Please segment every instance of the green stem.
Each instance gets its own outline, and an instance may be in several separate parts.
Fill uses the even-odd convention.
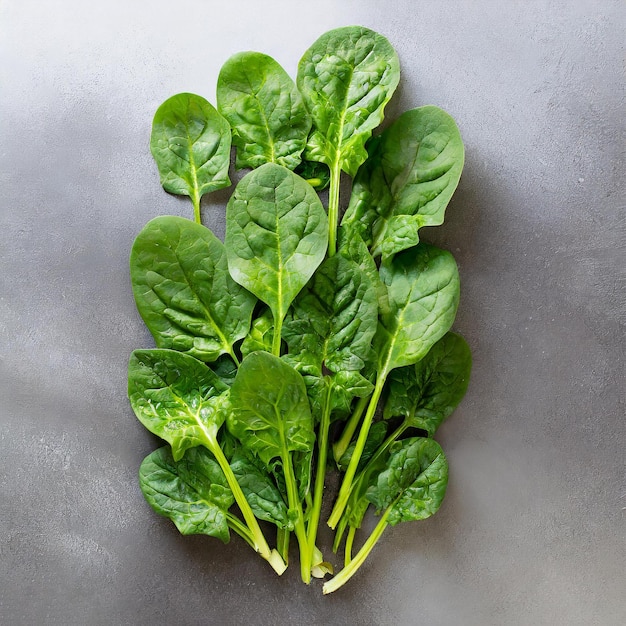
[[[277,551],[281,556],[285,564],[288,565],[288,559],[290,536],[290,531],[287,529],[277,528]]]
[[[199,224],[201,224],[200,197],[197,188],[194,188],[191,196],[191,200],[193,205],[194,213],[194,221]]]
[[[384,531],[387,526],[387,518],[391,510],[391,506],[384,513],[378,523],[365,543],[354,558],[339,574],[327,582],[323,586],[323,593],[328,594],[334,592],[346,583],[356,572],[365,560]]]
[[[338,524],[335,532],[335,536],[332,549],[335,554],[338,552],[342,537],[348,524],[347,517],[343,516]]]
[[[362,423],[358,438],[352,455],[341,485],[339,493],[332,512],[328,522],[329,528],[334,529],[339,521],[346,506],[352,488],[352,484],[367,438],[369,431],[386,378],[386,374],[383,370],[377,379],[374,391],[371,397],[367,411]]]
[[[330,168],[330,184],[329,193],[328,216],[329,225],[328,256],[333,256],[336,252],[337,226],[338,226],[339,204],[340,178],[341,170],[338,157]]]
[[[286,486],[287,490],[288,505],[290,510],[296,512],[296,519],[294,525],[294,530],[298,543],[300,554],[301,576],[304,583],[309,584],[311,579],[311,556],[308,549],[308,542],[301,503],[299,499],[297,485],[292,465],[292,460],[290,455],[286,454],[282,460]]]
[[[226,515],[228,524],[231,529],[241,537],[256,551],[256,548],[252,534],[250,531],[250,529],[235,516],[227,511]]]
[[[333,455],[336,463],[338,463],[347,450],[369,400],[369,396],[366,396],[359,399],[354,411],[345,426],[341,436],[333,445]]]
[[[352,559],[352,549],[355,535],[357,528],[351,525],[346,539],[344,559],[344,566],[347,567],[350,563]]]
[[[272,342],[272,354],[277,357],[281,357],[281,339],[282,329],[283,317],[274,314],[274,326]]]
[[[314,489],[313,503],[308,521],[307,534],[311,564],[313,561],[313,557],[316,545],[316,540],[321,511],[326,470],[330,421],[331,406],[330,399],[332,387],[328,383],[319,427],[318,438],[318,454],[316,474]]]
[[[227,460],[216,439],[215,439],[207,433],[205,437],[205,445],[214,455],[224,474],[230,488],[253,538],[254,544],[254,548],[274,569],[279,575],[283,573],[286,567],[282,559],[275,550],[271,550],[238,482]]]

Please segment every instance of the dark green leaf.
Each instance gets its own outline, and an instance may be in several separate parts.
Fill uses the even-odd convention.
[[[471,367],[471,353],[469,347],[463,338],[453,333],[447,333],[431,348],[427,355],[414,366],[408,366],[394,370],[387,380],[389,393],[384,410],[385,419],[397,416],[403,416],[409,426],[426,430],[429,436],[433,436],[438,427],[456,408],[465,394],[469,383]]]
[[[459,131],[453,119],[442,110],[434,106],[425,106],[404,113],[378,137],[371,140],[367,146],[369,157],[359,170],[355,179],[351,200],[342,224],[358,231],[376,256],[381,255],[386,258],[419,242],[418,230],[422,227],[443,224],[445,210],[459,182],[464,161],[464,149]]]
[[[241,52],[230,58],[220,70],[217,87],[218,110],[230,123],[232,130],[232,140],[237,149],[236,168],[255,168],[265,163],[274,162],[293,170],[301,161],[300,156],[306,144],[311,122],[301,97],[293,81],[279,64],[269,56],[256,52]]]
[[[268,163],[249,173],[238,184],[227,206],[225,239],[229,269],[234,280],[253,293],[270,307],[275,320],[282,322],[289,306],[297,294],[302,289],[324,258],[327,244],[327,218],[317,194],[305,181],[287,169],[272,163]]]
[[[387,521],[392,526],[400,522],[424,519],[432,515],[438,510],[445,495],[448,478],[448,466],[445,456],[438,443],[431,439],[418,437],[403,440],[394,444],[385,470],[379,475],[376,484],[369,487],[365,497],[376,506],[378,512],[390,509]]]
[[[181,93],[166,100],[158,109],[154,117],[150,145],[153,156],[158,166],[161,182],[165,190],[171,193],[186,195],[198,201],[204,194],[230,185],[228,174],[230,159],[231,136],[228,123],[207,100],[191,93]]]
[[[267,466],[275,458],[287,459],[290,453],[295,451],[308,452],[312,450],[315,438],[305,385],[301,375],[280,359],[268,353],[259,351],[248,355],[242,362],[230,393],[230,410],[227,417],[228,428],[241,442],[245,448],[258,456]]]
[[[176,349],[206,361],[215,361],[221,353],[232,354],[233,344],[247,334],[256,300],[251,294],[233,281],[229,274],[224,246],[210,230],[187,219],[171,216],[163,216],[151,220],[140,233],[134,242],[130,259],[132,287],[138,309],[159,347]]]
[[[175,461],[168,445],[152,453],[142,461],[139,473],[140,487],[147,501],[156,512],[172,520],[183,535],[203,534],[219,538],[226,544],[230,539],[226,513],[233,503],[234,499],[219,465],[206,449],[196,448],[187,452],[182,460]]]
[[[385,375],[395,368],[413,364],[425,356],[433,345],[448,331],[454,320],[459,300],[459,280],[457,266],[451,253],[420,242],[416,247],[396,255],[391,263],[381,266],[380,275],[388,293],[379,301],[379,328],[374,342],[379,358],[379,371]]]
[[[295,168],[294,172],[300,176],[317,191],[321,191],[327,188],[330,183],[330,171],[327,165],[320,162],[310,161],[303,161]]]
[[[257,518],[273,523],[280,528],[292,530],[294,526],[289,519],[286,505],[283,496],[266,470],[256,458],[246,454],[241,447],[234,454],[230,464],[234,474],[252,510]]]
[[[241,345],[241,351],[243,356],[255,351],[262,350],[271,352],[273,337],[273,319],[271,311],[266,308],[257,318],[253,320],[251,328],[248,334]]]
[[[390,99],[398,83],[400,74],[398,57],[389,42],[382,36],[366,28],[354,26],[332,30],[321,36],[306,52],[300,62],[298,70],[297,83],[313,121],[313,131],[309,139],[306,154],[307,159],[326,163],[330,168],[336,162],[342,170],[353,176],[367,156],[364,146],[372,131],[382,122],[384,108]]]
[[[171,444],[174,460],[180,460],[187,449],[206,444],[208,438],[215,437],[225,417],[224,406],[228,388],[205,364],[188,355],[170,350],[155,349],[151,350],[137,350],[132,353],[129,365],[128,393],[131,405],[137,417],[148,430]]]

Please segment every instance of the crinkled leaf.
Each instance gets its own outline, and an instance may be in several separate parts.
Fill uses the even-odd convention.
[[[251,328],[241,345],[241,351],[243,356],[255,351],[262,350],[271,352],[273,337],[273,320],[271,311],[266,308],[257,318],[253,320]]]
[[[186,195],[199,200],[204,194],[230,185],[228,174],[230,159],[231,136],[229,124],[206,99],[194,94],[182,93],[167,99],[158,109],[154,117],[150,142],[151,151],[158,167],[161,183],[165,190],[171,193]]]
[[[374,504],[378,512],[390,509],[387,521],[392,526],[400,522],[424,519],[432,515],[438,510],[445,495],[448,478],[448,466],[445,456],[438,443],[432,439],[416,437],[399,441],[392,447],[386,469],[379,474],[376,484],[369,487],[366,493],[367,500]]]
[[[400,251],[415,246],[419,241],[419,229],[424,226],[435,226],[443,223],[445,210],[458,184],[464,164],[464,147],[456,123],[447,113],[435,106],[426,106],[405,112],[378,137],[372,139],[367,146],[369,157],[359,170],[355,179],[350,204],[342,221],[343,225],[359,232],[375,255],[387,258]]]
[[[285,168],[272,163],[268,163],[249,173],[238,184],[227,206],[225,240],[229,270],[234,280],[253,293],[270,307],[275,319],[282,321],[291,302],[307,282],[323,259],[326,251],[328,234],[326,214],[316,193],[304,180]]]
[[[203,363],[188,355],[171,350],[155,349],[151,350],[137,350],[132,353],[129,364],[128,393],[131,405],[137,417],[146,428],[169,443],[175,460],[180,460],[187,449],[205,444],[209,436],[214,438],[224,419],[224,405],[228,389],[218,376]]]
[[[228,428],[241,442],[245,448],[255,454],[267,465],[275,458],[286,459],[291,451],[310,452],[313,448],[315,438],[312,419],[304,382],[300,374],[280,359],[266,352],[259,351],[250,354],[244,358],[230,392],[230,408],[227,418]]]
[[[307,377],[327,378],[333,389],[332,402],[339,406],[349,405],[353,392],[364,396],[372,391],[371,384],[358,373],[365,365],[377,326],[377,293],[368,276],[356,263],[340,255],[336,255],[325,260],[315,273],[312,279],[296,298],[285,321],[282,336],[288,344],[291,362],[301,364],[297,369]],[[317,402],[322,402],[318,395],[325,393],[324,387],[308,381],[308,386]]]
[[[423,429],[432,437],[439,426],[453,411],[461,401],[468,387],[471,368],[471,352],[465,340],[459,335],[449,332],[433,345],[427,355],[414,366],[408,366],[394,370],[388,379],[388,388],[389,394],[384,407],[384,419],[402,415],[410,426]]]
[[[157,346],[181,351],[206,361],[215,361],[221,354],[231,353],[233,344],[247,334],[256,300],[250,293],[233,281],[229,274],[224,246],[210,230],[189,220],[173,216],[163,216],[151,220],[136,237],[130,256],[131,281],[138,310],[155,339]]]
[[[297,83],[313,121],[313,130],[309,138],[305,155],[307,159],[322,162],[331,167],[336,161],[342,170],[353,176],[367,156],[364,146],[372,131],[382,121],[384,108],[390,99],[399,81],[400,74],[398,57],[388,40],[381,35],[363,27],[349,26],[329,31],[320,37],[306,52],[299,63]]]
[[[265,163],[274,162],[293,170],[301,161],[300,156],[305,147],[311,124],[311,120],[295,84],[282,67],[272,57],[256,52],[241,52],[233,56],[225,63],[220,72],[217,85],[217,99],[219,112],[230,122],[232,130],[232,141],[237,150],[236,168],[255,168]]]
[[[148,455],[141,464],[139,472],[140,487],[147,501],[156,512],[172,520],[183,535],[203,534],[215,537],[227,544],[230,538],[226,513],[234,502],[234,497],[218,464],[208,450],[201,448],[190,449],[181,460],[175,461],[168,445]]]
[[[230,462],[233,472],[252,510],[257,518],[273,523],[280,528],[292,530],[293,525],[289,519],[286,505],[283,496],[272,479],[258,459],[245,453],[241,447],[234,454]]]
[[[379,358],[379,370],[386,374],[398,367],[414,364],[426,355],[430,349],[450,328],[454,320],[459,300],[459,281],[458,270],[453,256],[448,252],[424,243],[395,256],[392,262],[381,265],[380,276],[386,288],[386,296],[379,300],[379,326],[374,342]]]

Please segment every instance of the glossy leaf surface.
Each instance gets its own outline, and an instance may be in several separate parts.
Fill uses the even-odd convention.
[[[233,56],[225,63],[220,72],[217,87],[218,110],[230,123],[232,130],[232,141],[237,150],[236,168],[255,168],[265,163],[274,162],[293,170],[301,161],[300,155],[305,147],[311,124],[310,118],[295,84],[282,67],[272,57],[256,52],[241,52]]]
[[[397,55],[388,41],[382,36],[366,28],[355,26],[348,26],[329,31],[320,37],[306,52],[299,63],[297,83],[313,120],[313,131],[309,139],[306,154],[307,159],[325,163],[331,168],[336,162],[342,170],[353,176],[367,155],[363,145],[383,119],[383,112],[399,81],[399,63]]]
[[[128,392],[131,405],[137,417],[148,430],[171,444],[174,460],[180,460],[187,449],[206,444],[208,438],[215,438],[218,430],[224,420],[224,404],[228,387],[204,364],[191,356],[171,350],[134,350],[129,363]]]
[[[284,461],[294,451],[308,452],[312,450],[315,437],[305,384],[300,374],[280,359],[266,352],[256,352],[247,356],[242,363],[230,392],[230,408],[227,419],[228,428],[241,442],[246,449],[255,454],[268,466],[273,459],[279,458]]]
[[[186,195],[199,200],[204,194],[230,185],[228,171],[230,160],[231,135],[228,123],[207,100],[195,94],[181,93],[166,100],[158,109],[154,117],[150,142],[151,151],[158,167],[161,183],[165,190],[171,193]]]
[[[386,288],[386,294],[379,302],[379,328],[374,342],[379,358],[379,372],[385,375],[395,368],[413,364],[425,356],[433,345],[448,331],[454,320],[458,304],[460,287],[457,266],[451,253],[421,242],[418,246],[396,255],[391,263],[381,266],[380,273],[382,282]]]
[[[469,382],[471,367],[471,352],[465,340],[459,335],[449,332],[434,344],[426,356],[413,366],[408,366],[394,370],[388,378],[388,395],[384,410],[385,419],[397,416],[403,416],[409,426],[426,430],[429,436],[433,436],[437,429],[459,404],[466,392]]]
[[[416,245],[419,241],[419,229],[424,226],[435,226],[443,223],[445,210],[458,184],[464,164],[464,147],[456,123],[446,112],[434,106],[426,106],[405,112],[379,136],[372,139],[367,146],[369,157],[359,170],[354,182],[351,199],[342,224],[358,231],[376,256],[387,258],[398,252]]]
[[[275,319],[282,321],[291,302],[308,281],[324,257],[328,238],[326,214],[316,193],[304,180],[285,168],[275,164],[268,163],[249,173],[238,184],[227,206],[225,240],[229,270],[234,280],[254,294],[270,307]]]
[[[181,460],[175,462],[168,445],[157,450],[144,459],[140,467],[139,476],[140,487],[147,501],[156,512],[172,520],[182,535],[203,534],[215,537],[227,544],[230,538],[226,512],[234,502],[234,497],[218,464],[208,450],[197,448],[188,451]]]
[[[369,487],[366,493],[366,499],[373,503],[379,512],[390,509],[386,522],[393,526],[400,522],[426,519],[438,510],[445,495],[448,478],[448,464],[439,444],[431,439],[418,437],[403,440],[393,445],[385,470],[379,474],[376,484]]]
[[[247,334],[256,300],[250,293],[233,281],[228,272],[224,246],[210,230],[187,219],[171,216],[163,216],[151,220],[140,233],[134,243],[130,258],[131,280],[136,303],[139,311],[159,347],[175,349],[206,361],[215,361],[221,353],[232,354],[233,344]]]

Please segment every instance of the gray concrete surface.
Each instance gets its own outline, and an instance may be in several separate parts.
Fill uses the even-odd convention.
[[[0,418],[0,623],[8,625],[288,624],[431,625],[618,625],[626,623],[624,352],[624,4],[620,0],[475,2],[372,1],[263,2],[7,0],[0,4],[1,409]],[[140,460],[158,444],[135,420],[125,396],[127,358],[132,349],[153,345],[133,305],[127,269],[129,248],[135,235],[151,217],[167,213],[191,216],[191,205],[162,191],[147,145],[153,112],[164,99],[184,89],[213,99],[219,66],[235,51],[254,48],[275,56],[293,76],[301,53],[325,30],[355,22],[384,33],[398,50],[403,71],[400,89],[388,109],[388,118],[425,103],[440,105],[457,119],[467,147],[466,170],[443,227],[429,230],[426,238],[455,252],[464,285],[456,328],[471,344],[476,365],[466,401],[439,432],[451,466],[450,490],[441,511],[432,519],[391,529],[356,579],[332,597],[322,597],[319,583],[303,586],[294,567],[281,580],[236,537],[228,547],[206,537],[184,538],[144,503],[135,478]],[[203,202],[204,221],[222,235],[225,193],[218,193]]]

